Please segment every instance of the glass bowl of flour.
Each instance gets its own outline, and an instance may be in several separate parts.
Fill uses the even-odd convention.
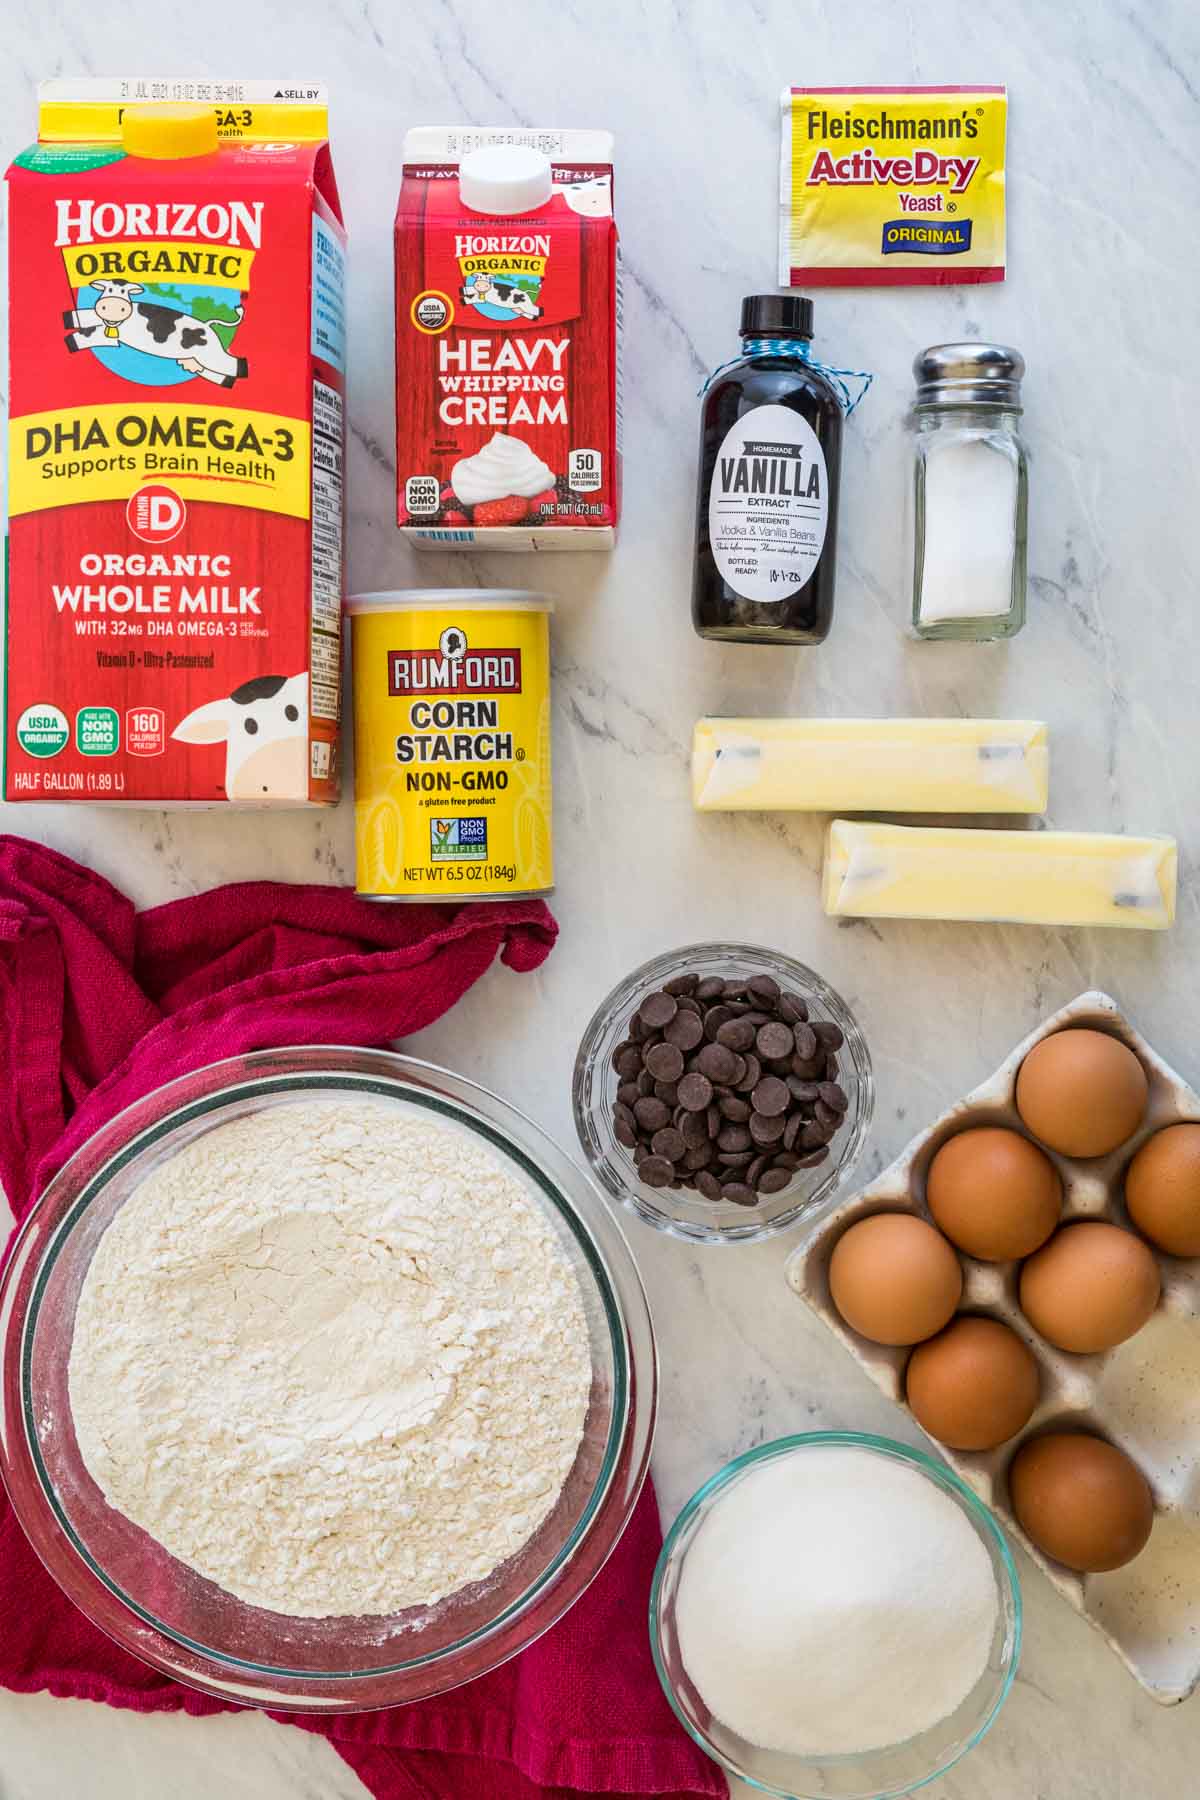
[[[23,1226],[0,1285],[4,1356],[0,1469],[21,1522],[50,1573],[93,1621],[141,1659],[188,1684],[243,1703],[328,1713],[409,1702],[472,1679],[524,1648],[562,1615],[600,1569],[627,1523],[647,1472],[658,1374],[648,1305],[629,1249],[596,1189],[535,1125],[494,1095],[443,1069],[385,1052],[299,1047],[249,1055],[194,1072],[152,1093],[99,1131],[56,1177]]]
[[[949,1467],[899,1442],[852,1432],[817,1432],[766,1443],[723,1467],[685,1506],[665,1540],[652,1587],[649,1631],[658,1674],[673,1709],[695,1740],[731,1774],[780,1800],[895,1800],[942,1775],[987,1733],[1012,1685],[1021,1647],[1021,1602],[1016,1570],[1002,1531],[986,1507]]]

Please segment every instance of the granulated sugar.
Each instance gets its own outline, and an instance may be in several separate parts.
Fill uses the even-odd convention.
[[[806,1757],[850,1754],[900,1743],[951,1715],[985,1671],[999,1602],[989,1556],[958,1505],[914,1469],[856,1448],[830,1446],[763,1463],[720,1497],[686,1553],[675,1607],[682,1664],[710,1711],[749,1744]]]
[[[104,1233],[80,1295],[68,1376],[79,1450],[107,1500],[182,1561],[245,1601],[295,1616],[384,1614],[433,1602],[487,1576],[524,1545],[553,1509],[578,1452],[590,1393],[591,1365],[582,1296],[567,1255],[518,1174],[475,1136],[402,1105],[353,1098],[278,1106],[208,1132],[150,1174]]]

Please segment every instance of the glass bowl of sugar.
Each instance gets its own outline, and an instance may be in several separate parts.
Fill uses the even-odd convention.
[[[667,1536],[655,1574],[650,1602],[650,1634],[656,1667],[669,1703],[689,1733],[730,1775],[779,1800],[894,1800],[941,1776],[984,1736],[996,1718],[1015,1677],[1021,1642],[1021,1600],[1016,1570],[1002,1531],[988,1509],[948,1467],[899,1442],[855,1432],[815,1432],[762,1445],[722,1467],[687,1503]]]

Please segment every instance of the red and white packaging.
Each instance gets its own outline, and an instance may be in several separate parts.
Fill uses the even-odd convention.
[[[526,550],[606,548],[614,542],[620,501],[619,250],[613,211],[612,135],[603,131],[421,127],[408,132],[395,230],[398,524],[414,542],[444,547]]]

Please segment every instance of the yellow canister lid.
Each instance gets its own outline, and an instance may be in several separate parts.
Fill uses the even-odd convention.
[[[122,143],[127,154],[136,157],[165,160],[193,158],[214,153],[218,146],[216,114],[211,108],[185,103],[163,103],[127,107],[122,114]]]

